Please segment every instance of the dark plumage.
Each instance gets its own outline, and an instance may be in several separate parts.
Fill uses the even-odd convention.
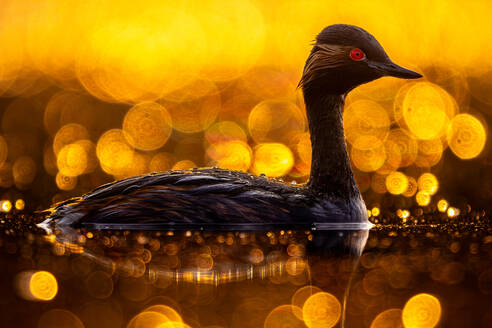
[[[375,38],[360,28],[348,25],[333,25],[324,29],[318,36],[306,63],[300,85],[303,90],[311,135],[313,153],[310,180],[306,186],[299,187],[243,173],[217,169],[205,169],[189,171],[172,171],[129,178],[102,186],[79,198],[61,203],[55,206],[46,222],[61,225],[83,226],[95,228],[138,229],[185,229],[200,228],[223,229],[247,229],[276,227],[287,228],[300,228],[313,227],[322,229],[334,223],[339,228],[358,228],[367,223],[367,212],[354,179],[346,149],[342,118],[345,94],[355,87],[385,75],[407,78],[418,78],[419,74],[393,64]]]

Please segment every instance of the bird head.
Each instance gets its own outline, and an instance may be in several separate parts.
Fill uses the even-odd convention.
[[[377,40],[370,34],[361,28],[350,25],[337,24],[326,27],[317,37],[311,52],[306,62],[300,84],[305,92],[309,90],[317,91],[326,94],[345,94],[357,86],[385,76],[393,76],[399,78],[413,79],[423,77],[418,73],[394,64]]]

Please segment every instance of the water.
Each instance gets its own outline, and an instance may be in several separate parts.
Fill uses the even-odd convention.
[[[409,226],[381,225],[369,230],[317,230],[297,231],[287,230],[247,232],[165,231],[80,231],[67,229],[48,235],[32,223],[32,217],[10,216],[2,219],[0,235],[0,256],[1,274],[0,327],[159,327],[163,328],[200,327],[206,328],[265,327],[403,327],[402,316],[407,327],[489,327],[492,320],[492,230],[489,223],[415,225]]]

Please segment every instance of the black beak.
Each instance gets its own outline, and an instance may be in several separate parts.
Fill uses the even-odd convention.
[[[379,72],[383,76],[391,76],[399,78],[410,79],[422,78],[422,75],[418,73],[408,69],[402,67],[397,65],[390,61],[387,62],[368,62],[368,66],[373,69]]]

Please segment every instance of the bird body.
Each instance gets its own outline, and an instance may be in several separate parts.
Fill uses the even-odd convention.
[[[358,27],[338,24],[329,26],[320,33],[306,62],[300,84],[303,91],[312,143],[312,164],[309,182],[304,186],[299,187],[244,173],[217,169],[206,169],[187,171],[172,171],[129,178],[102,186],[79,198],[61,203],[55,206],[46,222],[61,225],[124,229],[185,229],[193,227],[219,229],[251,229],[255,227],[303,227],[322,228],[334,223],[339,228],[354,225],[355,230],[368,223],[367,211],[354,179],[346,147],[343,124],[343,114],[345,95],[359,85],[387,75],[403,78],[417,78],[422,76],[393,63],[373,36]]]
[[[63,202],[54,207],[50,219],[60,225],[78,225],[97,228],[128,229],[128,228],[153,229],[171,228],[178,229],[198,228],[231,229],[251,229],[255,227],[309,228],[323,227],[327,223],[344,223],[347,227],[361,223],[360,219],[365,213],[365,207],[361,198],[342,201],[338,198],[326,199],[304,186],[297,186],[281,183],[274,180],[245,173],[212,168],[186,171],[174,171],[137,176],[104,185],[81,197]]]

